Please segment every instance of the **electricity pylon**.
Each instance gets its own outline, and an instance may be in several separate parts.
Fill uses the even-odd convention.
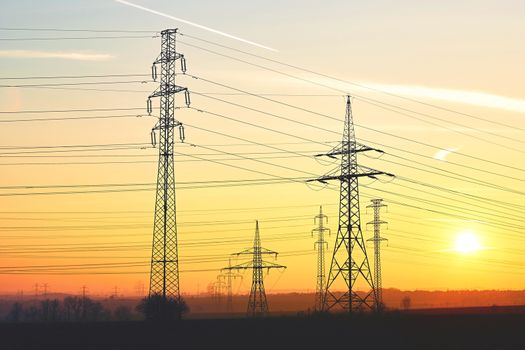
[[[380,246],[382,241],[386,241],[386,238],[381,237],[380,233],[381,225],[387,223],[386,221],[380,220],[380,211],[382,207],[388,207],[382,203],[383,199],[371,199],[372,204],[368,205],[367,208],[373,208],[374,212],[374,220],[367,223],[368,224],[373,224],[374,230],[374,234],[373,238],[368,239],[367,241],[372,241],[374,244],[374,282],[376,293],[375,297],[377,310],[382,310],[382,276],[381,265]]]
[[[323,302],[325,290],[325,251],[328,247],[328,242],[324,238],[324,233],[326,232],[330,233],[330,229],[324,226],[325,222],[328,223],[328,217],[324,215],[322,210],[322,206],[320,206],[319,215],[314,217],[314,223],[318,223],[318,227],[312,230],[312,236],[317,232],[317,240],[314,244],[314,248],[316,248],[318,252],[317,261],[317,278],[316,287],[315,302],[314,307],[315,311],[322,311],[323,307]]]
[[[221,279],[220,275],[218,275],[216,281],[212,283],[213,290],[213,294],[212,296],[216,304],[220,305],[222,300],[223,291],[225,287],[225,282]]]
[[[157,65],[161,65],[160,80],[160,86],[148,97],[147,104],[148,114],[152,113],[152,98],[160,96],[160,114],[158,122],[152,131],[152,144],[156,146],[156,131],[159,135],[159,156],[152,249],[150,283],[149,295],[159,294],[165,299],[180,299],[177,229],[176,218],[175,178],[174,163],[174,146],[175,142],[174,133],[176,127],[178,127],[181,140],[184,141],[184,130],[181,123],[175,119],[175,94],[185,92],[186,106],[190,104],[188,88],[175,85],[176,69],[176,61],[180,61],[182,73],[186,71],[186,63],[183,55],[176,52],[176,35],[177,29],[168,29],[161,32],[161,53],[152,66],[152,79],[157,80]]]
[[[358,153],[368,151],[382,151],[357,143],[355,133],[352,113],[350,96],[347,96],[346,105],[346,111],[343,135],[341,144],[325,155],[333,158],[337,155],[341,156],[340,174],[323,176],[315,180],[325,183],[330,180],[338,180],[340,184],[339,218],[338,229],[323,302],[323,310],[327,311],[337,306],[341,309],[350,313],[356,310],[367,308],[372,309],[374,305],[375,289],[366,248],[361,229],[359,194],[359,177],[366,177],[374,178],[379,175],[393,175],[380,171],[358,165],[357,158]],[[343,293],[338,292],[338,281],[343,282],[344,289]],[[357,287],[367,289],[361,295],[355,291]]]
[[[267,314],[269,310],[264,285],[264,279],[263,270],[286,268],[285,266],[266,261],[262,259],[262,255],[272,255],[277,258],[278,253],[261,247],[259,228],[259,224],[257,220],[253,247],[237,253],[231,254],[235,256],[248,255],[252,255],[252,260],[234,266],[230,266],[223,269],[228,271],[235,270],[241,270],[252,269],[252,285],[248,303],[247,312],[248,316],[263,316]]]
[[[231,269],[231,258],[230,258],[228,263],[228,267],[224,269],[227,270],[218,277],[222,278],[226,283],[227,294],[226,305],[226,311],[230,314],[233,310],[233,280],[237,278],[241,278],[242,280],[242,275],[238,273]]]

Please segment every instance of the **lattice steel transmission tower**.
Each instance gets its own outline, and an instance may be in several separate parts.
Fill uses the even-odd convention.
[[[269,309],[264,286],[264,279],[263,270],[286,268],[287,267],[263,260],[262,255],[272,255],[277,258],[278,253],[261,247],[259,228],[259,224],[257,220],[253,247],[238,253],[231,254],[235,256],[248,255],[252,255],[252,260],[233,266],[223,269],[226,270],[233,270],[252,269],[252,285],[248,303],[247,312],[249,316],[263,316],[268,313]]]
[[[222,280],[220,275],[218,275],[216,281],[212,283],[211,283],[213,290],[212,298],[216,304],[220,305],[222,303],[222,299],[223,291],[225,288],[225,282]]]
[[[233,310],[233,280],[237,278],[241,278],[242,280],[242,275],[238,273],[231,269],[232,265],[231,264],[231,258],[230,258],[228,263],[228,267],[222,270],[225,270],[225,272],[218,276],[224,280],[225,280],[227,293],[226,306],[226,311],[230,314]]]
[[[381,208],[388,207],[382,203],[383,199],[371,199],[372,204],[368,205],[367,208],[373,208],[374,214],[374,220],[367,223],[368,224],[372,224],[374,228],[374,234],[373,238],[368,239],[367,241],[372,241],[374,244],[374,282],[376,294],[375,297],[377,310],[382,310],[382,279],[380,247],[382,241],[386,241],[386,238],[381,237],[380,233],[381,225],[387,223],[386,221],[380,220],[380,212]]]
[[[158,122],[152,131],[152,144],[156,146],[156,131],[159,135],[159,156],[152,249],[150,283],[149,295],[156,294],[160,295],[165,299],[180,299],[178,254],[174,160],[175,128],[179,128],[179,134],[182,141],[184,141],[184,130],[182,124],[175,119],[175,94],[184,92],[186,105],[189,106],[189,92],[187,88],[176,85],[175,81],[176,73],[176,62],[180,61],[182,73],[186,72],[186,65],[184,56],[176,51],[176,37],[177,29],[168,29],[161,32],[161,53],[152,66],[152,79],[157,80],[157,65],[161,66],[160,79],[160,86],[148,97],[147,104],[148,114],[152,114],[152,98],[160,96],[160,114]]]
[[[359,177],[366,177],[374,178],[379,175],[393,175],[366,167],[358,165],[357,158],[358,153],[368,151],[382,151],[357,143],[355,133],[351,105],[351,98],[347,95],[346,104],[346,111],[343,135],[341,144],[325,155],[330,157],[341,156],[340,174],[323,176],[315,180],[325,183],[330,180],[338,180],[340,184],[339,218],[338,229],[323,302],[323,310],[327,311],[336,307],[350,313],[355,310],[370,309],[374,308],[375,289],[366,248],[361,229],[359,194]],[[362,294],[357,293],[357,288],[365,288]],[[343,287],[343,293],[339,292]]]
[[[314,309],[317,311],[323,311],[323,304],[325,289],[325,283],[326,279],[325,274],[325,252],[328,247],[328,243],[324,237],[324,233],[326,232],[330,233],[330,229],[324,226],[326,221],[328,224],[328,217],[324,215],[322,210],[322,206],[320,206],[319,214],[314,217],[314,223],[318,223],[318,227],[312,230],[312,236],[317,232],[317,240],[314,244],[314,248],[318,250],[317,263],[317,270],[316,289]]]

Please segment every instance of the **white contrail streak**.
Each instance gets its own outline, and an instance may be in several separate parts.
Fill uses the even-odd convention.
[[[254,46],[272,51],[277,52],[278,50],[238,37],[221,31],[216,30],[212,28],[202,25],[186,20],[163,13],[158,11],[135,4],[122,0],[115,0],[116,2],[139,9],[145,11],[167,18],[187,24],[204,30],[212,32],[219,35],[223,36],[249,44]]]
[[[328,78],[318,80],[318,81],[337,90],[343,90],[351,92],[357,88],[361,91],[392,94],[403,96],[416,98],[438,100],[475,106],[504,110],[512,112],[525,113],[525,99],[505,96],[472,90],[464,90],[413,85],[387,84],[362,81],[354,83],[341,81]]]
[[[437,88],[422,86],[398,85],[364,83],[362,84],[375,89],[396,94],[421,98],[427,98],[471,105],[505,110],[523,113],[525,112],[525,100],[523,99],[509,97],[476,91],[448,89],[444,88]]]
[[[114,56],[107,54],[95,54],[76,52],[61,52],[43,51],[21,50],[0,50],[0,57],[15,58],[42,58],[47,59],[51,58],[72,60],[89,61],[101,61],[108,60],[114,58]]]

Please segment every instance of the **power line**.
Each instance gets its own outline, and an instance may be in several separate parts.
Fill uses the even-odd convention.
[[[227,49],[264,60],[308,73],[320,76],[333,80],[363,88],[380,93],[413,102],[438,109],[475,119],[501,126],[507,127],[516,130],[516,129],[525,131],[525,129],[516,126],[503,123],[493,119],[483,118],[475,115],[462,112],[448,108],[400,95],[388,92],[381,89],[371,87],[364,84],[355,83],[351,81],[345,80],[309,69],[277,60],[268,58],[261,55],[255,54],[241,50],[225,45],[220,44],[194,36],[179,32],[178,34],[189,38]]]
[[[401,163],[389,161],[381,158],[378,159],[382,161],[385,161],[399,165],[408,167],[423,171],[424,171],[450,178],[453,178],[468,182],[470,182],[466,180],[472,180],[478,183],[478,184],[494,188],[499,190],[517,194],[525,194],[523,192],[510,188],[498,185],[471,177],[459,174],[432,166],[421,163],[413,160],[408,160],[411,162],[415,162],[421,165],[439,170],[440,171],[454,175],[459,175],[459,178],[454,176],[440,174],[435,172],[421,169],[416,167],[405,165]],[[273,129],[237,119],[220,114],[207,111],[200,109],[196,109],[197,111],[202,112],[216,116],[233,121],[252,126],[260,128],[288,136],[304,140],[306,139],[302,137],[286,133]],[[402,159],[407,160],[406,158],[392,154],[390,154],[391,156]],[[265,111],[259,111],[262,113],[267,114]],[[307,140],[315,143],[315,141],[308,139]],[[202,128],[198,128],[196,129],[206,130]],[[244,140],[249,142],[249,140]]]
[[[78,109],[71,109],[49,110],[32,110],[10,111],[0,111],[0,114],[31,114],[52,113],[56,113],[91,112],[103,112],[112,111],[110,112],[117,111],[128,111],[137,110],[144,111],[144,107],[138,107],[136,108],[100,108]]]
[[[70,120],[68,121],[79,120],[84,120],[107,119],[111,119],[134,118],[141,117],[144,115],[138,114],[128,114],[126,115],[114,115],[92,116],[70,117],[63,117],[41,118],[14,119],[0,119],[0,123],[7,123],[42,122],[59,121],[63,121]]]
[[[98,75],[65,75],[43,76],[29,76],[7,77],[0,77],[0,80],[30,80],[51,79],[73,79],[96,78],[103,78],[126,77],[151,77],[147,74],[100,74]]]
[[[124,81],[107,81],[85,82],[63,83],[51,83],[31,84],[5,85],[0,85],[0,88],[25,88],[42,87],[65,86],[93,85],[103,85],[126,84],[133,84],[137,83],[141,84],[145,84],[152,81],[140,80],[126,80]]]
[[[314,125],[298,121],[271,113],[260,110],[242,105],[221,99],[215,98],[201,94],[197,94],[232,105],[267,115],[302,125],[311,127],[316,129],[321,130],[332,133],[336,133],[335,131],[327,129]],[[514,179],[520,181],[525,181],[524,179],[504,175],[486,170],[481,169],[457,163],[449,162],[449,163],[471,169],[490,173],[498,176],[502,176],[506,178]],[[256,124],[250,124],[250,125],[262,128],[271,131],[279,133],[287,136],[291,136],[296,138],[300,138],[300,137],[265,127],[254,125]],[[418,153],[405,150],[383,144],[383,146],[403,151],[404,152],[421,156],[426,158],[430,158],[427,156],[425,156]],[[313,143],[317,141],[309,140]],[[235,119],[235,121],[242,121]],[[245,124],[248,122],[243,122]],[[228,119],[232,120],[231,118]],[[368,142],[367,140],[364,141]]]
[[[98,165],[121,164],[157,164],[157,161],[151,160],[152,161],[144,160],[134,160],[132,161],[104,161],[82,162],[34,162],[4,163],[0,163],[0,167],[3,166],[47,166],[70,165]],[[281,156],[258,157],[258,159],[283,159],[298,158],[302,158],[302,156],[294,155],[290,155],[284,156],[285,155]],[[207,161],[209,160],[193,159],[179,159],[175,161],[175,163],[198,162]],[[235,158],[221,158],[215,160],[222,161],[240,161],[243,159]]]
[[[140,36],[122,35],[120,36],[97,36],[75,37],[35,37],[13,38],[0,38],[0,41],[55,41],[76,40],[103,40],[126,39],[152,39],[157,37],[155,36]]]
[[[521,153],[525,153],[520,149],[509,146],[499,143],[474,135],[446,126],[442,126],[437,123],[428,121],[410,114],[400,112],[399,110],[420,115],[424,117],[436,120],[458,126],[467,129],[491,135],[491,136],[501,138],[512,141],[521,143],[525,143],[525,141],[507,136],[502,135],[489,131],[475,128],[462,124],[447,120],[424,113],[418,112],[369,98],[361,96],[362,97],[355,97],[362,101],[383,109],[402,115],[409,118],[418,120],[428,124],[442,128],[483,142]],[[395,108],[395,109],[384,107],[386,106]]]
[[[140,30],[118,29],[81,29],[59,28],[33,28],[23,27],[25,28],[19,27],[0,27],[0,31],[27,31],[46,32],[44,31],[53,32],[81,32],[104,33],[159,33],[155,30]]]
[[[523,182],[525,179],[514,177],[507,174],[498,173],[485,168],[479,168],[460,163],[455,162],[447,160],[442,160],[443,163],[465,168],[470,170],[474,170],[485,173],[485,174],[489,174],[506,178],[506,179],[510,179]],[[374,144],[396,150],[405,153],[428,159],[435,161],[436,160],[434,157],[430,156],[406,149],[380,143],[376,141],[368,140],[360,138],[364,142]],[[392,154],[391,152],[386,154]]]
[[[262,96],[230,86],[197,76],[191,75],[187,75],[194,78],[219,86],[236,91],[242,92],[261,99],[278,104],[315,115],[340,122],[342,120],[339,118],[294,105]],[[437,150],[441,150],[444,148],[394,134],[372,128],[355,123],[355,126],[380,134],[389,136],[428,147]],[[515,167],[478,157],[463,153],[456,150],[455,154],[496,165],[520,171],[525,172],[525,169]]]

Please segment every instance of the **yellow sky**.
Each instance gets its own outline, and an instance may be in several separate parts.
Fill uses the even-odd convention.
[[[383,246],[383,286],[403,289],[524,289],[521,277],[525,272],[521,249],[524,205],[522,193],[523,171],[484,162],[483,159],[522,169],[520,160],[523,160],[523,48],[517,48],[515,36],[524,31],[513,16],[488,38],[481,23],[488,14],[480,10],[465,20],[467,25],[454,16],[448,29],[442,34],[406,8],[397,15],[397,22],[378,9],[375,24],[360,28],[332,8],[333,24],[308,6],[293,19],[260,14],[275,19],[267,35],[260,35],[244,18],[237,28],[213,22],[210,15],[200,19],[212,25],[280,49],[276,54],[245,46],[204,32],[182,27],[181,30],[211,40],[461,113],[463,115],[345,84],[201,43],[191,43],[349,92],[357,97],[353,100],[357,139],[386,151],[384,156],[358,156],[361,164],[396,174],[397,180],[361,181],[363,235],[367,239],[373,234],[364,224],[373,218],[364,208],[371,198],[384,198],[389,210],[381,214],[389,223],[382,234],[390,240]],[[11,266],[83,265],[136,262],[145,266],[78,269],[74,266],[63,267],[62,274],[0,274],[0,292],[31,291],[35,283],[47,283],[52,291],[78,292],[86,284],[92,293],[110,293],[115,285],[125,294],[136,293],[137,285],[148,285],[154,194],[151,184],[137,187],[148,189],[136,192],[12,196],[6,194],[40,191],[39,189],[11,189],[9,186],[154,183],[156,178],[156,148],[107,151],[7,154],[35,150],[0,150],[0,265],[3,270]],[[314,228],[313,218],[322,204],[333,233],[337,231],[338,192],[332,188],[309,187],[302,183],[185,189],[198,181],[268,178],[269,176],[177,155],[176,173],[182,288],[184,294],[205,290],[218,271],[193,272],[226,266],[228,255],[251,246],[256,218],[259,219],[263,246],[282,253],[277,260],[288,268],[283,272],[272,271],[266,278],[267,291],[315,289],[316,253],[310,232]],[[213,95],[215,97],[312,125],[304,126],[193,94],[192,106],[297,136],[296,138],[190,110],[176,111],[186,128],[186,144],[177,144],[177,152],[206,158],[281,177],[314,177],[332,170],[337,161],[317,160],[314,157],[291,157],[296,152],[312,155],[330,150],[332,142],[340,140],[345,107],[342,93],[225,58],[180,44],[188,60],[188,73],[259,94],[303,94],[316,96],[267,96],[271,98],[339,119],[339,121],[249,96]],[[113,40],[111,44],[85,40],[36,44],[8,43],[2,50],[35,50],[44,52],[81,52],[114,56],[106,60],[73,60],[41,57],[18,59],[0,56],[2,77],[47,75],[149,73],[151,63],[158,54],[159,39]],[[1,124],[0,147],[149,143],[154,117]],[[0,88],[0,111],[144,107],[148,92],[155,89],[155,82],[110,85],[80,86],[82,88],[137,90],[134,93],[69,89]],[[141,111],[52,113],[51,114],[0,114],[1,119],[136,114]],[[452,249],[458,233],[474,231],[483,249],[472,254],[461,254]],[[231,93],[232,91],[184,76],[178,82],[196,93]],[[147,21],[143,27],[155,27],[152,17],[108,4],[108,12]],[[511,12],[510,4],[483,3],[499,23]],[[12,163],[128,161],[119,164],[12,165]],[[443,160],[431,159],[439,151],[397,137],[438,146],[440,149],[456,149]],[[446,15],[445,9],[432,14],[431,8],[420,5],[421,16],[433,23]],[[86,18],[79,22],[83,28],[112,28],[106,17],[91,23]],[[196,129],[193,126],[272,146],[238,144],[247,142]],[[4,33],[6,37],[69,35],[48,33]],[[56,80],[2,81],[2,84],[56,83]],[[21,19],[5,22],[12,27],[33,27]],[[516,127],[511,129],[464,115],[476,116]],[[241,286],[236,287],[241,293],[248,289],[251,276],[247,273]],[[154,4],[168,13],[175,13],[166,1]],[[401,111],[411,117],[388,110],[391,105],[418,112]],[[323,22],[308,38],[309,23]],[[467,8],[448,5],[454,13],[468,13]],[[16,8],[16,13],[29,12],[36,17],[37,9]],[[449,191],[457,191],[488,199],[458,196]],[[146,78],[112,78],[103,80],[145,80]],[[188,18],[195,18],[194,8],[186,8]],[[64,10],[80,16],[71,4]],[[329,236],[329,258],[335,234]],[[380,101],[382,109],[371,104],[369,99]],[[375,13],[368,7],[359,8],[365,14]],[[73,82],[100,81],[101,79],[77,79]],[[70,28],[74,25],[63,21],[59,27]],[[116,274],[78,274],[78,271]],[[68,189],[45,189],[41,191],[67,191]],[[436,117],[463,127],[429,118]],[[446,188],[448,192],[427,186]]]

